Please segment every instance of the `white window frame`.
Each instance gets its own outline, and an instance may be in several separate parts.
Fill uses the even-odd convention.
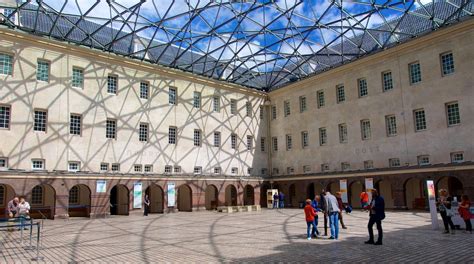
[[[45,160],[43,159],[32,159],[31,161],[32,167],[31,165],[32,170],[37,171],[45,170]],[[40,164],[41,162],[41,167],[37,167],[35,166],[35,162],[40,162],[36,164]]]

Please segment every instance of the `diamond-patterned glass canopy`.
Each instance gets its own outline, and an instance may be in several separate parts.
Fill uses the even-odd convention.
[[[360,57],[403,42],[447,25],[473,17],[473,0],[274,0],[216,0],[212,1],[196,0],[107,0],[58,0],[28,1],[0,0],[0,9],[5,9],[0,18],[2,24],[36,34],[50,37],[185,71],[212,78],[219,79],[257,89],[267,91],[352,61]]]

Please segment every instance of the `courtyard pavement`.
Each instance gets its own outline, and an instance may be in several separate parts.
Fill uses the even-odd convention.
[[[264,209],[260,212],[223,213],[207,212],[156,214],[145,217],[139,212],[132,212],[130,216],[114,216],[104,219],[72,218],[68,221],[64,220],[45,220],[40,253],[46,263],[97,262],[108,263],[125,262],[129,263],[186,262],[200,263],[205,262],[312,262],[316,263],[351,262],[362,262],[409,263],[432,262],[474,263],[474,235],[466,234],[459,230],[453,235],[432,230],[428,212],[388,212],[383,225],[385,233],[383,246],[366,245],[362,243],[367,239],[367,213],[356,211],[349,215],[343,215],[348,229],[341,230],[339,240],[320,239],[306,240],[306,225],[302,209],[292,209],[272,210]],[[0,263],[29,263],[37,251],[24,249],[18,240],[20,231],[10,232],[1,229],[0,234],[1,243]],[[319,232],[323,231],[321,218],[319,224]],[[30,235],[28,230],[24,235]]]

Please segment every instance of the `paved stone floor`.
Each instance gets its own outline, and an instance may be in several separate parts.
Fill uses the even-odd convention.
[[[366,213],[354,212],[350,215],[344,215],[348,230],[342,230],[338,241],[323,239],[305,240],[306,226],[302,209],[265,210],[261,212],[228,214],[213,212],[176,213],[143,217],[137,211],[129,216],[115,216],[105,219],[96,219],[92,220],[79,218],[68,220],[45,221],[41,252],[45,262],[65,263],[70,262],[126,262],[130,263],[157,262],[369,262],[373,261],[394,263],[405,262],[415,263],[422,262],[441,262],[474,263],[474,236],[457,231],[455,235],[447,235],[431,230],[429,214],[424,212],[388,212],[384,223],[385,237],[383,246],[364,245],[367,235],[366,226],[368,218]],[[30,263],[35,251],[24,250],[18,240],[20,232],[9,232],[2,230],[0,234],[2,242],[0,263]],[[322,230],[320,221],[319,230]]]

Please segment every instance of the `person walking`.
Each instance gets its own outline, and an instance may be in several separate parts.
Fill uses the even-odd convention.
[[[318,204],[319,207],[321,212],[323,213],[324,229],[324,236],[327,236],[328,220],[328,216],[326,203],[325,194],[325,190],[323,189],[320,195],[320,200]]]
[[[29,219],[29,214],[30,206],[28,202],[27,203],[24,197],[21,197],[20,200],[18,207],[18,216],[20,219],[20,229],[27,229],[25,226],[25,221],[28,217]]]
[[[379,195],[377,189],[372,189],[372,199],[370,204],[368,208],[370,212],[369,215],[368,230],[369,236],[369,240],[365,242],[365,244],[382,245],[383,236],[382,221],[385,217],[385,206],[383,197]],[[373,226],[375,223],[378,231],[378,238],[376,242],[374,242]]]
[[[451,234],[455,234],[455,227],[453,223],[451,217],[452,219],[453,213],[451,207],[452,198],[448,195],[448,193],[446,189],[440,189],[439,192],[439,197],[437,203],[438,208],[443,221],[444,226],[445,230],[444,233],[446,234],[450,233],[449,227],[450,229],[451,227]]]
[[[277,191],[273,196],[273,207],[274,209],[278,208],[279,202],[279,195]]]
[[[148,216],[150,209],[150,203],[151,205],[150,200],[148,194],[145,194],[144,203],[144,216]]]
[[[326,209],[328,213],[331,235],[328,239],[338,239],[339,229],[338,221],[339,209],[338,203],[336,197],[332,195],[328,190],[325,197],[326,201]]]
[[[365,211],[363,210],[367,211],[369,196],[367,192],[366,191],[362,191],[360,195],[360,201],[362,210]]]
[[[468,195],[462,195],[461,199],[461,203],[459,204],[459,208],[458,210],[461,217],[461,218],[465,221],[466,231],[464,232],[472,234],[472,225],[471,220],[472,216],[470,212],[471,203],[469,199]]]
[[[319,218],[317,212],[319,212],[321,211],[319,207],[320,200],[320,196],[318,195],[317,194],[311,204],[314,209],[316,213],[314,223],[315,223],[316,231],[316,235],[318,236],[320,235],[318,229],[318,222]]]
[[[305,217],[307,225],[307,240],[311,240],[312,236],[316,237],[316,232],[315,219],[316,213],[314,209],[311,204],[311,200],[307,198],[306,203],[306,204],[304,208]],[[312,226],[312,231],[311,229]],[[311,234],[310,232],[311,230]]]
[[[345,207],[344,207],[342,199],[342,193],[340,192],[336,192],[336,197],[338,204],[339,209],[339,213],[338,217],[342,227],[342,229],[347,229],[343,221],[343,215],[342,213]]]
[[[281,190],[279,193],[279,208],[284,208],[284,204],[285,196],[283,192]]]

